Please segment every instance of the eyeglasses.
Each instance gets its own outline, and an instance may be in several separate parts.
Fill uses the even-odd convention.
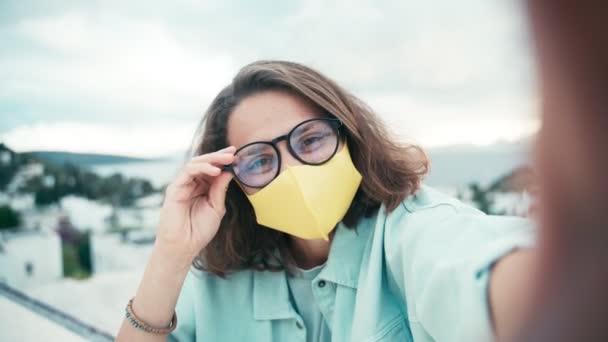
[[[280,136],[270,141],[259,141],[250,143],[238,149],[235,153],[235,162],[224,167],[224,170],[231,171],[239,182],[246,186],[254,188],[262,188],[274,180],[280,174],[281,155],[277,145],[280,141],[286,140],[289,153],[304,165],[320,165],[326,163],[336,154],[340,139],[340,131],[343,125],[339,119],[331,118],[314,118],[302,122],[293,128],[288,134]]]

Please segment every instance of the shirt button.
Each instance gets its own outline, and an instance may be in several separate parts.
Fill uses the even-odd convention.
[[[326,283],[324,280],[321,280],[317,283],[318,287],[322,288],[325,287]]]
[[[296,325],[298,329],[302,329],[303,327],[303,325],[298,321],[296,321]]]

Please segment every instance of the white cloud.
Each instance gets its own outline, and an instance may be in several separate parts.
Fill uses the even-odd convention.
[[[531,98],[491,98],[465,105],[454,105],[450,103],[438,103],[414,98],[405,93],[370,94],[363,97],[396,135],[403,140],[419,143],[426,147],[432,147],[456,144],[464,144],[487,145],[501,140],[508,141],[513,141],[527,137],[535,133],[539,129],[538,102]]]
[[[1,135],[0,139],[9,146],[19,152],[35,150],[54,150],[89,153],[103,153],[143,157],[155,157],[184,152],[190,145],[197,123],[155,120],[154,122],[144,122],[137,124],[100,124],[81,122],[42,122],[34,124],[20,126]]]
[[[86,116],[117,112],[138,117],[162,114],[188,116],[200,111],[204,103],[210,101],[220,87],[229,82],[235,69],[233,60],[226,54],[206,50],[199,45],[189,45],[181,42],[168,28],[157,22],[142,20],[131,20],[117,16],[95,16],[80,12],[72,12],[57,16],[26,19],[18,25],[18,30],[24,37],[44,46],[59,58],[52,58],[47,55],[13,59],[0,59],[0,68],[13,77],[6,77],[3,86],[3,92],[35,102],[47,102],[65,104],[78,108]]]
[[[101,4],[87,4],[55,9],[42,16],[26,16],[9,27],[0,25],[0,40],[21,43],[0,52],[0,116],[0,127],[16,149],[56,149],[154,155],[181,149],[182,141],[166,148],[154,145],[152,134],[178,138],[185,128],[191,129],[213,97],[243,64],[262,58],[292,59],[317,68],[370,103],[397,132],[429,145],[460,143],[484,144],[497,139],[511,140],[531,133],[538,127],[531,60],[524,21],[518,1],[466,0],[452,3],[443,1],[312,1],[244,4],[216,1],[201,3],[188,0],[177,3],[105,1]],[[151,142],[138,145],[127,139],[131,127],[145,127],[139,140]],[[68,138],[80,134],[74,130],[92,132],[88,143],[76,143]],[[93,133],[99,130],[119,137],[117,142],[107,142]]]
[[[82,12],[70,12],[57,16],[25,19],[17,25],[19,31],[42,44],[46,45],[49,49],[77,52],[85,50],[93,45],[94,41],[87,41],[87,37],[91,37],[92,33],[87,22],[87,18]]]

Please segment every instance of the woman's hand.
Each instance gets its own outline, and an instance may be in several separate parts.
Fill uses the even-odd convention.
[[[142,320],[154,326],[167,326],[170,321],[192,259],[208,244],[217,232],[225,211],[225,196],[228,185],[232,178],[232,173],[222,172],[222,166],[233,163],[235,148],[229,147],[222,150],[192,158],[182,169],[173,182],[169,184],[165,192],[165,199],[162,206],[156,240],[142,280],[136,293],[133,305],[134,310]],[[115,341],[167,341],[167,336],[149,334],[135,328],[124,318]]]
[[[236,148],[232,146],[221,150],[192,158],[182,169],[174,181],[167,186],[165,193],[165,198],[161,210],[156,241],[156,245],[163,250],[165,254],[176,258],[176,261],[189,265],[193,258],[210,242],[217,232],[221,221],[225,213],[225,197],[228,185],[233,177],[231,173],[222,171],[222,166],[232,164]]]

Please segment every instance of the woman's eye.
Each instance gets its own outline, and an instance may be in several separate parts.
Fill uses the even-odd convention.
[[[312,145],[314,143],[319,141],[320,139],[320,137],[312,137],[305,139],[302,143],[302,145],[307,146]]]
[[[303,150],[308,150],[317,148],[322,145],[322,144],[327,137],[328,135],[326,134],[324,135],[319,135],[309,136],[304,138],[300,140],[299,145],[300,149]]]
[[[263,172],[268,170],[266,169],[271,169],[272,164],[272,160],[270,158],[264,157],[259,157],[261,158],[257,158],[249,163],[248,162],[247,170],[250,172]]]

